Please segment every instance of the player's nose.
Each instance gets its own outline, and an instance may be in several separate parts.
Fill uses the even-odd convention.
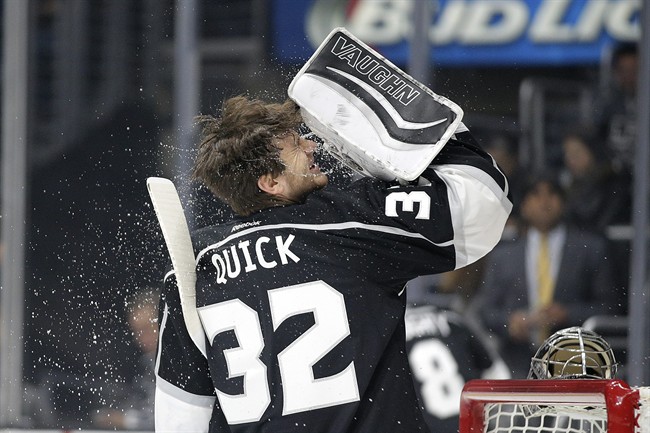
[[[300,140],[302,149],[308,154],[313,154],[316,149],[317,145],[314,141],[302,138]]]

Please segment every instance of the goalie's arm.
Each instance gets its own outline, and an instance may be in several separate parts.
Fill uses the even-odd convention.
[[[504,226],[512,209],[512,202],[507,179],[491,156],[481,149],[463,123],[455,135],[435,158],[429,168],[421,176],[432,183],[443,182],[446,187],[446,195],[454,237],[453,241],[456,254],[456,269],[463,267],[476,261],[492,250],[501,238]]]
[[[215,405],[215,396],[206,359],[194,343],[186,328],[175,279],[172,274],[165,279],[165,286],[161,300],[159,323],[159,342],[156,363],[155,420],[156,431],[165,432],[207,432],[212,413]]]
[[[461,134],[457,134],[446,146],[415,184],[399,185],[366,178],[352,184],[349,196],[354,197],[353,203],[371,224],[380,224],[383,235],[380,240],[385,242],[386,248],[376,248],[377,238],[369,238],[368,248],[375,250],[379,260],[386,260],[388,272],[377,271],[378,282],[390,282],[401,289],[405,283],[416,276],[440,273],[460,268],[476,261],[490,252],[500,240],[512,207],[508,192],[508,183],[490,156]],[[395,230],[385,230],[388,226]]]

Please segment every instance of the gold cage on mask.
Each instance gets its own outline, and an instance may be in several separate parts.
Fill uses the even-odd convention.
[[[531,360],[531,365],[528,376],[529,379],[570,379],[577,378],[610,379],[615,377],[618,365],[611,347],[602,337],[594,332],[578,327],[572,327],[561,330],[550,336],[538,350]]]

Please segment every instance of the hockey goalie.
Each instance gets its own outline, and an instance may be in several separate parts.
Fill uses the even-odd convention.
[[[168,432],[307,432],[314,433],[427,431],[405,354],[405,283],[415,277],[458,269],[483,257],[498,242],[511,208],[507,180],[462,124],[462,112],[454,103],[429,91],[343,29],[335,29],[295,78],[285,102],[270,102],[240,96],[225,101],[219,114],[199,117],[202,133],[193,175],[237,215],[230,221],[204,227],[189,235],[182,223],[183,215],[169,182],[150,182],[155,205],[172,258],[173,269],[166,275],[160,321],[160,347],[157,360],[156,430]],[[341,188],[331,186],[316,157],[317,143],[300,134],[304,121],[323,142],[325,147],[366,176]],[[167,193],[158,201],[156,183]]]

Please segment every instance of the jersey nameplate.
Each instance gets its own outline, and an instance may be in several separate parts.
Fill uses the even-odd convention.
[[[278,264],[285,265],[291,262],[296,263],[301,259],[289,248],[296,236],[292,235],[286,236],[275,236],[272,240],[270,237],[262,236],[258,238],[253,242],[249,240],[244,240],[236,244],[218,251],[212,255],[211,261],[215,268],[217,273],[216,282],[219,284],[225,284],[227,280],[237,278],[243,272],[247,273],[258,269],[258,265],[266,269],[276,268]]]

